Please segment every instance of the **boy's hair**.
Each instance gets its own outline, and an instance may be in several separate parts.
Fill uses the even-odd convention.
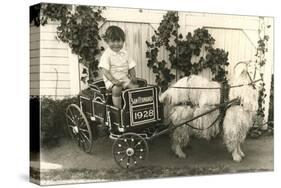
[[[124,32],[120,27],[116,26],[109,26],[106,31],[104,36],[103,37],[106,42],[110,41],[108,40],[115,41],[125,41],[125,34]]]

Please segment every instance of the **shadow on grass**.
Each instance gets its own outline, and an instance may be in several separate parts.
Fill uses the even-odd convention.
[[[41,181],[53,181],[55,182],[71,180],[72,182],[76,180],[88,180],[113,181],[128,180],[145,179],[157,178],[178,177],[186,176],[205,175],[212,175],[219,174],[236,173],[255,172],[270,171],[267,169],[262,169],[246,170],[234,171],[229,169],[222,166],[211,167],[205,168],[200,167],[196,168],[180,167],[182,168],[173,168],[155,167],[157,166],[151,167],[141,167],[129,170],[117,168],[111,169],[74,169],[52,170],[44,171],[39,173],[38,169],[31,168],[30,175],[33,179],[37,179],[41,178]]]

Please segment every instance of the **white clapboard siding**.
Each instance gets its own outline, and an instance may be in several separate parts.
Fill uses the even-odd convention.
[[[40,43],[40,48],[45,49],[53,49],[51,48],[55,49],[59,48],[60,49],[68,49],[69,47],[70,46],[66,43],[61,42],[63,41],[51,40],[41,40]]]
[[[254,30],[258,29],[256,27],[259,23],[259,17],[255,16],[246,16],[232,15],[220,14],[204,13],[184,12],[180,12],[179,14],[181,17],[181,19],[185,19],[186,26],[196,26],[200,25],[208,27],[210,26],[213,27],[222,27],[226,28],[231,29],[243,28],[247,30]]]
[[[69,56],[67,57],[60,57],[48,56],[42,57],[41,55],[40,60],[40,64],[49,65],[57,66],[68,65],[70,64],[69,60]]]
[[[65,96],[63,97],[70,96],[70,89],[60,88],[56,89],[50,88],[52,89],[48,88],[40,88],[40,90],[36,89],[30,88],[30,93],[40,94],[40,96],[47,96],[56,97],[56,96],[58,97]]]
[[[49,73],[45,73],[39,72],[41,73],[30,73],[30,80],[32,81],[36,81],[40,79],[41,80],[48,80],[57,81],[55,80],[63,81],[70,80],[70,74],[68,73],[58,73],[58,74],[55,72]]]
[[[47,49],[45,48],[40,48],[40,56],[43,57],[57,57],[59,58],[64,57],[68,57],[68,49],[54,48]]]
[[[30,68],[30,72],[35,73],[35,72],[48,73],[58,72],[59,73],[69,73],[69,66],[64,64],[62,65],[54,65],[43,64],[39,65],[31,65]]]
[[[35,33],[40,33],[40,27],[30,26],[30,31],[29,29],[30,33],[30,36],[34,34]]]
[[[40,47],[39,40],[38,40],[40,37],[40,29],[39,27],[31,26],[30,29],[30,69],[33,65],[33,70],[30,70],[30,86],[31,86],[32,82],[32,80],[39,80],[40,70]],[[39,84],[33,85],[35,87],[32,89],[30,88],[30,95],[39,95],[40,89],[40,88]]]
[[[68,44],[64,43],[57,38],[57,33],[56,29],[59,24],[51,24],[53,23],[38,27],[32,26],[30,28],[30,92],[31,95],[39,95],[44,96],[46,95],[54,97],[59,96],[67,96],[71,95],[71,91],[70,62],[70,50]]]
[[[35,50],[40,48],[40,41],[31,41],[30,44],[30,50]]]
[[[63,81],[63,80],[58,81],[54,80],[39,80],[41,81],[36,80],[32,80],[30,83],[30,88],[31,88],[35,89],[39,87],[42,88],[49,88],[53,89],[58,88],[62,89],[63,88],[70,89],[70,81],[68,80]]]
[[[40,32],[36,33],[31,33],[30,36],[30,42],[39,41],[40,41]],[[35,27],[34,25],[33,27]]]
[[[149,10],[130,8],[121,8],[107,7],[106,10],[103,11],[102,15],[108,20],[113,21],[124,22],[143,23],[153,23],[158,24],[160,23],[162,19],[164,14],[166,14],[167,11],[155,10]]]
[[[62,42],[58,39],[57,34],[56,32],[41,32],[40,41],[53,41]],[[40,26],[43,27],[45,26]]]

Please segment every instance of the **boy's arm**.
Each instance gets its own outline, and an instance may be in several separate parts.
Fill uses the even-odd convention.
[[[133,68],[129,69],[129,75],[132,82],[135,83],[137,82],[135,68],[134,66]]]
[[[110,72],[106,69],[104,68],[100,68],[104,76],[110,81],[114,84],[116,85],[120,85],[121,83],[112,76]]]

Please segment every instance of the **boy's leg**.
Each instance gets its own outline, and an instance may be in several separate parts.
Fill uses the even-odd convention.
[[[138,85],[134,84],[131,82],[126,86],[126,88],[131,89],[139,88],[138,87]]]
[[[128,89],[133,89],[138,88],[138,85],[133,83],[127,76],[125,77],[124,77],[121,79],[122,85],[123,88]]]
[[[112,91],[112,101],[114,106],[119,108],[123,107],[121,105],[121,95],[122,87],[120,86],[115,86],[117,85],[113,86]]]

